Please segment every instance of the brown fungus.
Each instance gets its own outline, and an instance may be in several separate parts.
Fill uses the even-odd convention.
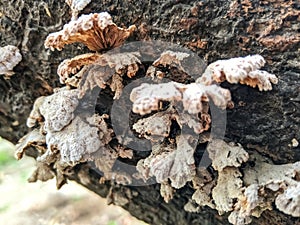
[[[130,99],[133,103],[133,112],[138,114],[143,115],[147,114],[155,110],[159,110],[159,102],[162,101],[170,101],[175,100],[179,101],[182,97],[181,98],[181,93],[178,89],[175,82],[168,82],[170,83],[157,84],[153,84],[153,85],[145,83],[142,84],[138,87],[133,89],[130,95]]]
[[[101,183],[103,183],[108,180],[112,180],[118,184],[127,185],[133,182],[130,176],[126,173],[122,171],[113,171],[113,167],[117,159],[120,155],[120,149],[114,149],[107,145],[106,145],[102,147],[94,154],[93,155],[92,159],[94,160],[96,168],[101,171],[102,175],[103,174],[99,181]]]
[[[138,120],[137,122],[133,124],[132,129],[139,133],[139,137],[148,139],[152,142],[157,142],[162,140],[170,135],[172,121],[176,121],[180,128],[182,129],[184,125],[186,125],[194,130],[195,134],[199,134],[209,129],[210,125],[210,117],[208,112],[202,112],[200,117],[196,114],[179,113],[175,108],[171,106],[167,110],[158,112],[148,117],[143,118]]]
[[[154,144],[150,155],[139,160],[136,167],[139,173],[137,177],[146,180],[153,176],[161,185],[161,194],[166,202],[171,200],[176,189],[183,187],[190,180],[195,191],[186,208],[196,211],[205,206],[217,209],[220,214],[231,212],[229,221],[235,224],[248,224],[252,216],[258,216],[275,202],[279,210],[294,216],[299,216],[299,182],[295,177],[299,170],[299,164],[277,166],[257,160],[255,168],[249,168],[249,154],[240,146],[228,144],[221,140],[211,140],[208,146],[208,152],[215,170],[215,178],[205,169],[196,169],[194,155],[198,139],[201,144],[211,139],[207,134],[211,124],[209,101],[213,102],[218,108],[225,109],[231,102],[230,91],[217,85],[226,80],[231,83],[241,83],[264,90],[271,90],[278,80],[274,75],[259,69],[266,63],[261,56],[257,55],[218,61],[209,65],[203,75],[195,82],[185,79],[185,74],[201,74],[186,72],[184,64],[191,55],[187,53],[168,50],[160,55],[147,70],[146,75],[161,78],[170,70],[169,76],[173,76],[171,69],[176,68],[181,70],[179,82],[152,84],[144,84],[133,89],[130,98],[133,103],[133,112],[141,115],[152,114],[142,118],[137,116],[131,128],[142,138],[147,138]],[[84,8],[90,1],[66,0],[72,10],[72,20],[60,31],[49,35],[44,43],[47,48],[61,50],[65,45],[80,42],[86,45],[93,52],[62,61],[57,71],[61,82],[69,87],[60,89],[50,96],[43,96],[37,99],[27,122],[29,127],[40,126],[22,139],[16,154],[19,159],[28,147],[35,147],[39,152],[37,169],[33,175],[32,180],[47,180],[56,175],[58,188],[66,182],[68,169],[79,163],[92,160],[103,175],[100,181],[112,180],[119,184],[131,184],[131,177],[124,172],[114,171],[113,168],[118,158],[133,158],[133,151],[121,145],[113,146],[112,138],[113,132],[105,121],[109,115],[75,115],[80,99],[95,87],[106,88],[108,85],[115,94],[114,99],[121,97],[125,76],[132,79],[143,66],[141,60],[142,52],[128,52],[123,49],[105,52],[123,44],[136,27],[134,25],[127,29],[116,27],[108,13],[96,13],[77,17],[78,12]],[[182,131],[187,126],[193,129],[196,135],[173,133],[172,127],[176,122]],[[131,198],[114,197],[111,190],[111,200],[125,206]],[[84,185],[90,182],[83,176],[84,170],[78,173]],[[242,163],[245,167],[241,168]]]
[[[122,76],[126,75],[130,78],[134,76],[139,69],[139,64],[141,64],[140,58],[140,54],[137,52],[128,52],[124,53],[107,53],[103,54],[93,53],[89,53],[77,56],[71,59],[67,59],[62,62],[59,66],[57,72],[60,78],[60,82],[69,86],[77,87],[80,91],[79,97],[82,97],[87,91],[91,90],[97,86],[101,88],[105,88],[108,84],[112,91],[116,93],[114,98],[119,98],[122,92],[123,86],[122,82],[123,80]]]
[[[190,56],[188,53],[178,52],[176,52],[168,50],[164,52],[163,52],[159,58],[153,62],[154,67],[155,66],[157,66],[161,65],[165,67],[168,65],[172,65],[179,66],[181,70],[185,71],[181,65],[181,61],[186,58]]]
[[[99,54],[95,53],[86,53],[88,54],[84,54],[76,56],[70,59],[66,59],[60,63],[58,67],[57,72],[59,76],[60,80],[61,83],[64,84],[70,85],[70,81],[69,81],[72,74],[77,74],[78,72],[83,66],[92,64],[101,59],[103,56]],[[78,86],[76,85],[72,85],[76,87]]]
[[[51,166],[44,163],[38,162],[35,170],[32,174],[30,178],[28,178],[28,182],[35,182],[39,180],[44,182],[51,179],[55,177],[55,173],[51,167]]]
[[[215,183],[217,182],[213,181],[211,182],[210,182],[197,189],[196,190],[192,196],[192,200],[196,202],[199,206],[207,206],[213,209],[217,208],[216,207],[211,196],[212,190],[215,186]]]
[[[47,38],[45,42],[45,47],[54,50],[55,48],[58,50],[62,50],[66,44],[71,44],[76,42],[80,42],[86,45],[90,50],[94,51],[98,51],[105,50],[116,47],[122,45],[135,29],[135,26],[131,26],[127,29],[120,28],[115,24],[114,24],[110,15],[106,11],[101,13],[92,13],[88,15],[81,15],[78,19],[70,21],[68,24],[64,25],[63,30],[50,34]]]
[[[141,62],[139,58],[140,54],[137,52],[130,52],[126,53],[122,53],[102,54],[98,59],[86,66],[88,68],[82,74],[82,78],[79,82],[78,88],[80,91],[80,97],[84,95],[88,91],[92,89],[97,86],[101,88],[105,88],[107,84],[115,94],[113,99],[117,99],[121,96],[123,88],[123,76],[126,75],[130,78],[134,76],[139,69],[139,65]]]
[[[193,81],[193,75],[197,75],[197,76],[203,72],[202,68],[204,67],[201,61],[197,60],[198,58],[194,53],[189,52],[170,50],[166,50],[161,53],[160,57],[153,62],[151,66],[147,69],[146,73],[146,77],[150,77],[154,80],[160,80],[165,77],[174,81],[182,83],[188,83]],[[197,66],[191,66],[191,64],[197,64]]]
[[[184,67],[188,67],[183,65],[183,60],[189,58],[190,56],[190,54],[182,52],[176,52],[169,50],[167,50],[162,53],[158,59],[153,62],[152,67],[151,65],[147,71],[147,76],[153,77],[151,78],[157,77],[161,79],[165,74],[162,72],[156,69],[156,68],[160,67],[169,68],[174,68],[178,69],[183,72],[188,74],[188,71],[185,70]]]
[[[133,52],[119,53],[111,52],[103,54],[94,53],[90,53],[79,55],[73,58],[64,60],[59,66],[57,72],[60,77],[60,82],[64,84],[68,84],[69,79],[72,74],[76,74],[83,66],[93,65],[97,65],[103,67],[114,68],[113,72],[122,75],[126,73],[127,76],[131,78],[135,75],[139,68],[138,64],[141,64],[140,58],[140,54],[137,52]],[[107,74],[108,78],[113,75],[113,73]],[[103,86],[98,85],[101,87]]]

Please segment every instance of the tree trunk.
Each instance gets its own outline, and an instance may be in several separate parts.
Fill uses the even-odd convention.
[[[286,1],[282,0],[260,1],[237,0],[227,1],[223,0],[197,1],[132,1],[128,0],[120,1],[113,0],[109,1],[93,1],[80,13],[85,14],[93,12],[109,11],[118,26],[127,27],[134,24],[139,28],[130,41],[150,39],[180,44],[190,49],[205,60],[208,64],[217,60],[260,53],[267,61],[265,69],[275,74],[280,79],[271,92],[260,92],[247,86],[224,84],[231,92],[235,107],[227,111],[226,139],[239,143],[247,149],[261,153],[276,164],[293,163],[300,160],[300,146],[292,142],[300,142],[300,53],[300,34],[300,6],[297,0]],[[0,75],[0,136],[15,143],[29,131],[25,124],[36,97],[52,94],[54,88],[60,86],[56,71],[61,60],[87,52],[86,48],[79,44],[67,46],[62,52],[55,51],[50,53],[44,47],[44,40],[49,33],[61,30],[64,24],[70,20],[71,14],[69,7],[61,0],[38,1],[30,0],[2,0],[0,4],[0,47],[7,45],[15,45],[20,49],[23,59],[14,69],[15,73],[9,80]],[[111,198],[112,202],[117,203],[116,196],[130,200],[121,206],[138,218],[152,224],[228,224],[227,215],[219,216],[217,211],[205,206],[199,213],[187,213],[183,208],[193,193],[193,189],[187,185],[177,191],[173,199],[168,203],[164,202],[159,192],[159,184],[137,187],[117,185],[109,182],[99,183],[101,175],[87,162],[75,166],[67,175],[67,179],[74,180],[101,196]],[[252,224],[300,224],[300,219],[282,213],[273,205],[273,211],[266,210],[259,218],[254,218]],[[26,153],[36,158],[36,150],[32,149]]]

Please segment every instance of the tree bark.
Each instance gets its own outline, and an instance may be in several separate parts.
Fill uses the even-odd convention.
[[[300,160],[300,147],[291,144],[293,139],[300,141],[300,56],[299,52],[300,46],[300,4],[297,0],[285,1],[281,0],[261,1],[256,0],[227,1],[223,0],[197,1],[190,0],[186,1],[135,1],[127,0],[121,1],[111,0],[109,1],[92,1],[81,13],[109,11],[117,25],[127,27],[134,24],[139,28],[131,40],[142,40],[149,39],[177,43],[191,49],[208,63],[218,60],[253,54],[261,54],[267,61],[266,70],[278,75],[279,83],[269,92],[260,92],[247,86],[224,84],[231,92],[236,107],[227,111],[227,124],[225,137],[229,140],[240,143],[245,147],[257,151],[270,159],[276,164],[293,163]],[[52,94],[54,88],[60,86],[56,72],[58,64],[64,59],[87,52],[86,48],[79,44],[67,46],[62,52],[55,51],[50,53],[44,47],[44,40],[49,33],[60,30],[71,18],[69,7],[61,0],[40,1],[28,0],[2,0],[0,4],[0,47],[10,44],[16,46],[20,49],[23,59],[14,69],[15,74],[7,80],[0,76],[0,136],[15,143],[29,130],[25,124],[35,99],[39,96]],[[120,195],[126,198],[130,196],[130,201],[122,206],[133,215],[151,224],[228,224],[227,215],[219,216],[216,210],[205,208],[199,213],[188,213],[183,209],[184,205],[191,197],[193,190],[187,185],[176,192],[174,199],[167,204],[160,197],[158,184],[140,187],[122,186],[111,183],[99,184],[100,175],[88,164],[84,163],[75,166],[68,174],[68,179],[74,180],[103,197]],[[300,219],[283,214],[275,208],[271,211],[265,211],[260,218],[254,219],[252,224],[300,224]],[[32,149],[27,153],[34,157],[37,153]]]

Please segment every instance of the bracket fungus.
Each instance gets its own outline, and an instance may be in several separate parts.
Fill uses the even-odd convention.
[[[143,49],[131,51],[127,49],[107,51],[122,45],[135,29],[134,25],[126,29],[118,27],[107,12],[82,15],[77,19],[77,13],[91,1],[67,1],[73,11],[73,19],[59,31],[48,36],[45,42],[46,48],[62,50],[66,44],[81,42],[92,52],[67,59],[60,63],[57,71],[61,83],[66,86],[55,91],[52,95],[39,97],[36,101],[27,121],[27,126],[34,129],[20,140],[16,153],[19,160],[30,147],[38,149],[37,168],[30,181],[51,179],[55,175],[57,179],[57,187],[61,187],[66,182],[68,171],[76,164],[92,160],[96,168],[102,172],[101,182],[108,180],[121,184],[130,184],[133,178],[124,171],[115,171],[114,166],[119,158],[131,158],[135,160],[136,177],[146,181],[153,176],[161,186],[161,194],[165,201],[170,201],[175,191],[188,183],[192,185],[195,191],[185,208],[196,211],[205,206],[218,210],[219,214],[230,213],[229,219],[231,223],[241,225],[250,223],[252,216],[258,216],[274,203],[279,210],[293,216],[300,216],[299,209],[299,162],[292,164],[276,165],[266,162],[259,156],[238,145],[226,142],[207,135],[212,125],[211,108],[212,104],[223,111],[232,105],[230,91],[219,84],[226,80],[230,83],[240,83],[255,87],[262,91],[272,90],[272,85],[278,82],[276,76],[260,69],[266,63],[262,56],[256,55],[217,61],[209,65],[203,74],[199,73],[197,81],[175,79],[163,84],[164,72],[176,66],[184,75],[190,73],[183,64],[190,55],[180,51],[166,50],[154,59],[151,65],[142,61]],[[115,96],[109,95],[110,101],[120,98],[125,84],[131,82],[133,77],[139,78],[140,74],[153,79],[155,84],[143,83],[132,89],[130,96],[132,111],[130,115],[130,129],[134,130],[137,138],[145,138],[152,143],[150,154],[136,157],[128,146],[121,144],[114,132],[110,115],[110,108],[103,112],[95,107],[94,112],[82,110],[89,92],[97,87],[102,88],[110,87]],[[197,168],[194,154],[199,143],[209,142],[207,150],[212,163],[211,170]],[[92,100],[106,104],[101,95]],[[4,67],[5,72],[11,71],[13,67],[2,63]],[[255,161],[255,167],[250,167],[250,161]],[[146,72],[139,69],[144,67]]]
[[[251,152],[250,157],[242,147],[228,144],[221,140],[213,140],[214,143],[208,149],[212,161],[212,165],[217,165],[219,161],[221,166],[214,166],[218,173],[217,179],[212,179],[206,180],[200,179],[201,173],[197,173],[195,180],[199,180],[194,187],[196,190],[192,197],[192,201],[200,206],[207,206],[217,209],[220,215],[226,212],[230,212],[228,219],[230,223],[238,225],[243,225],[251,223],[253,217],[259,217],[266,210],[271,210],[274,203],[279,210],[295,217],[299,217],[299,177],[300,166],[299,162],[292,164],[275,165],[268,161],[262,156],[257,153]],[[226,152],[232,151],[232,155],[236,155],[231,159],[224,156],[216,157],[217,148]],[[246,165],[241,167],[242,162]],[[220,157],[224,158],[220,162]],[[224,164],[225,160],[229,162]],[[235,161],[240,158],[239,162]]]
[[[104,170],[106,179],[116,178],[116,182],[123,182],[126,176],[112,172],[112,167],[117,157],[129,157],[132,153],[119,147],[115,150],[108,146],[112,139],[113,131],[106,122],[109,118],[107,114],[99,115],[80,108],[84,106],[82,98],[88,90],[92,90],[96,86],[103,88],[108,84],[115,93],[116,98],[121,95],[123,86],[121,77],[125,74],[129,77],[133,77],[139,68],[139,53],[124,52],[117,55],[94,53],[85,54],[63,61],[58,68],[61,83],[66,84],[67,87],[56,89],[52,95],[39,97],[35,103],[27,121],[27,127],[37,127],[21,140],[16,151],[16,156],[19,160],[29,147],[40,148],[37,169],[33,175],[31,181],[51,179],[52,175],[47,177],[38,175],[50,170],[57,176],[57,187],[61,187],[66,181],[64,175],[66,168],[71,167],[76,164],[90,160],[99,161],[99,155],[106,160],[101,161],[101,166],[97,163],[99,168]],[[76,18],[64,26],[63,30],[49,35],[45,42],[45,47],[60,50],[67,44],[82,42],[91,50],[100,52],[121,45],[134,29],[134,25],[127,29],[117,27],[113,22],[109,14],[105,12],[86,15]],[[82,2],[78,1],[67,1],[72,9],[77,11],[83,8],[89,1]],[[111,157],[112,151],[116,151],[115,157]]]
[[[174,67],[184,72],[187,72],[182,64],[182,61],[190,56],[188,53],[180,52],[176,52],[169,50],[165,51],[164,51],[158,59],[153,62],[152,67],[160,67],[158,66],[167,67]],[[152,77],[154,76],[152,75],[151,75]]]
[[[99,130],[95,125],[85,122],[79,117],[75,117],[69,125],[62,130],[58,132],[48,132],[46,135],[46,142],[48,147],[48,151],[52,154],[53,148],[59,149],[62,161],[68,163],[75,164],[81,161],[85,158],[90,158],[92,153],[97,151],[101,146],[105,145],[107,141],[105,137],[104,140],[101,140],[98,134]]]
[[[177,140],[177,147],[173,146],[171,147],[158,144],[153,147],[151,155],[145,159],[141,160],[139,167],[137,168],[142,175],[147,175],[142,178],[147,179],[154,175],[158,183],[167,182],[169,178],[171,182],[171,186],[177,189],[183,187],[187,181],[191,181],[196,173],[193,154],[195,149],[194,144],[195,139],[190,135],[180,135]]]
[[[21,55],[19,50],[17,47],[10,45],[6,45],[8,46],[0,47],[0,75],[2,74],[6,77],[4,78],[9,78],[14,74],[13,69],[22,59],[22,55]]]
[[[268,71],[258,70],[266,63],[263,57],[259,55],[251,55],[249,56],[229,59],[227,60],[219,60],[213,63],[208,66],[204,73],[196,82],[202,83],[206,85],[210,85],[214,83],[220,83],[226,80],[230,83],[239,83],[248,85],[252,87],[258,87],[260,91],[265,91],[272,90],[272,83],[277,84],[278,80],[276,76],[267,72]]]
[[[173,120],[177,111],[170,109],[169,112],[159,112],[153,115],[139,120],[134,124],[133,123],[132,129],[139,133],[139,136],[151,140],[152,142],[161,141],[162,141],[164,137],[169,137],[171,125]]]
[[[140,62],[138,53],[134,53],[107,54],[98,53],[115,48],[123,44],[126,39],[134,32],[136,28],[134,25],[126,29],[121,28],[114,24],[110,15],[106,12],[105,12],[86,15],[83,15],[78,18],[71,21],[64,26],[63,30],[51,34],[46,38],[45,45],[46,48],[62,50],[65,45],[80,42],[87,46],[92,51],[97,51],[97,53],[90,53],[77,56],[71,59],[64,60],[59,66],[57,72],[60,77],[60,82],[69,86],[78,87],[79,85],[80,92],[79,97],[82,97],[86,91],[92,89],[97,86],[101,88],[105,88],[107,83],[111,82],[110,85],[111,89],[116,93],[114,98],[118,98],[121,94],[123,86],[121,85],[122,79],[121,77],[125,74],[129,77],[133,77],[138,70]],[[75,1],[68,1],[68,4],[76,8],[78,3],[81,7],[81,2]],[[113,76],[115,73],[121,75],[119,76]],[[109,81],[112,76],[114,78]]]
[[[188,113],[193,114],[204,112],[206,103],[211,99],[214,103],[214,104],[224,110],[231,99],[231,96],[229,90],[220,87],[216,85],[206,86],[199,83],[183,84],[175,82],[167,82],[169,83],[154,84],[150,84],[144,83],[138,87],[133,89],[130,96],[130,99],[133,103],[133,112],[143,115],[147,114],[155,110],[159,110],[159,103],[163,101],[178,102],[182,102],[184,108]]]
[[[44,129],[47,131],[58,131],[62,130],[65,126],[69,124],[74,117],[74,112],[79,103],[77,96],[78,94],[78,90],[57,89],[55,93],[49,96],[42,96],[37,99],[34,104],[33,109],[30,114],[27,120],[27,126],[31,127],[35,126],[37,122],[44,122]]]
[[[255,167],[246,164],[246,167],[242,169],[243,173],[243,180],[244,186],[242,190],[242,194],[238,199],[233,210],[228,219],[233,224],[248,224],[252,222],[251,216],[259,217],[263,211],[269,209],[271,210],[274,203],[279,210],[287,214],[297,217],[299,217],[299,192],[300,194],[299,181],[300,163],[277,165],[272,164],[256,153],[250,156],[249,161],[254,162],[255,163]]]
[[[300,217],[300,185],[299,183],[292,186],[289,186],[283,193],[278,195],[275,201],[276,207],[281,211],[287,214],[291,215],[295,217]]]
[[[140,54],[137,52],[129,52],[127,53],[105,54],[87,54],[88,58],[92,58],[94,59],[85,61],[85,55],[81,55],[83,60],[77,60],[75,56],[75,58],[61,63],[58,70],[61,80],[71,75],[68,71],[66,76],[62,71],[64,67],[68,67],[72,70],[84,65],[86,66],[74,76],[76,76],[79,78],[78,82],[78,88],[80,92],[79,98],[86,94],[87,91],[90,91],[97,86],[104,89],[108,85],[115,94],[115,99],[120,97],[123,89],[123,85],[122,83],[123,79],[122,76],[126,75],[130,78],[136,74],[139,69],[139,65],[141,62],[139,58]],[[69,84],[68,81],[64,81],[65,84]],[[73,62],[73,66],[71,63],[68,62]]]
[[[242,175],[240,171],[236,168],[226,167],[228,168],[224,168],[221,172],[219,170],[217,182],[216,186],[212,189],[212,197],[214,200],[217,209],[220,215],[233,210],[235,200],[242,194],[242,188],[243,184],[242,179]]]
[[[233,145],[233,143],[229,143],[229,144],[222,140],[218,139],[213,139],[209,144],[207,148],[208,154],[209,152],[209,156],[212,160],[212,165],[214,169],[218,171],[222,171],[225,167],[240,167],[242,163],[248,161],[249,156],[247,152],[240,145],[236,146]]]
[[[114,24],[110,15],[106,11],[101,13],[92,13],[88,15],[81,15],[78,19],[70,21],[68,24],[64,25],[63,30],[51,34],[46,38],[45,45],[46,48],[61,50],[63,49],[66,44],[71,44],[76,42],[80,42],[84,44],[92,51],[99,51],[114,48],[119,46],[123,44],[126,39],[130,36],[132,32],[136,29],[135,26],[131,26],[127,29],[120,28],[115,24]]]

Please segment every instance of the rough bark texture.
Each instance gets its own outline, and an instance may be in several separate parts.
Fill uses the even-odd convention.
[[[291,163],[300,160],[300,147],[293,147],[291,143],[292,139],[300,140],[300,53],[300,21],[299,17],[300,6],[297,0],[285,1],[281,0],[261,1],[256,0],[252,1],[243,0],[239,1],[212,0],[208,1],[129,1],[106,0],[108,1],[92,1],[81,13],[108,11],[114,18],[114,22],[120,26],[135,25],[140,28],[132,40],[153,39],[176,43],[190,48],[209,63],[215,60],[260,53],[267,61],[267,70],[277,75],[280,83],[274,87],[273,91],[263,93],[245,86],[224,84],[231,91],[236,108],[228,110],[226,136],[229,140],[241,143],[244,146],[262,153],[277,163]],[[81,44],[68,46],[61,52],[50,52],[43,47],[44,38],[51,32],[58,31],[71,17],[70,10],[64,1],[2,0],[0,4],[0,46],[15,45],[21,50],[23,60],[14,70],[16,74],[7,81],[0,75],[0,136],[15,142],[29,130],[24,124],[35,100],[38,96],[52,94],[52,88],[59,86],[56,70],[60,61],[87,51]],[[110,195],[133,196],[124,207],[135,216],[151,224],[228,224],[226,216],[219,216],[216,211],[206,208],[198,214],[184,212],[183,207],[193,192],[187,186],[179,190],[172,201],[167,204],[160,197],[158,185],[143,187],[125,187],[116,185]],[[86,164],[76,166],[69,174],[69,179],[75,180],[103,197],[109,195],[110,183],[98,184],[100,175]],[[290,217],[274,209],[266,212],[258,219],[254,220],[252,224],[300,224],[299,218]]]

